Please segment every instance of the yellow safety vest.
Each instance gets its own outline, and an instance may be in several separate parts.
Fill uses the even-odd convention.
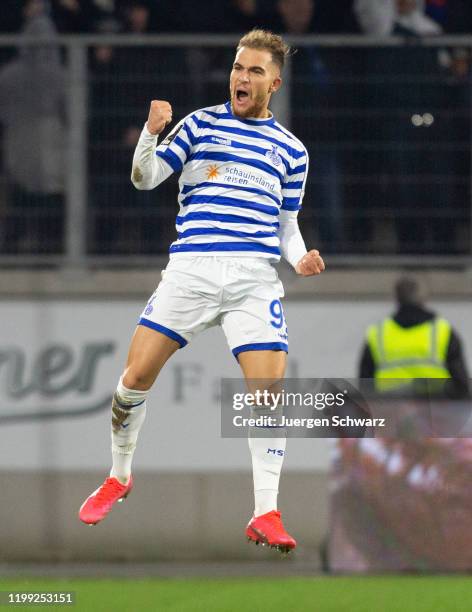
[[[391,318],[388,318],[378,324],[371,325],[367,331],[367,342],[371,352],[375,366],[375,387],[379,392],[394,391],[414,385],[416,379],[447,379],[452,377],[446,366],[447,352],[451,334],[451,325],[444,319],[438,318],[407,328],[402,327]],[[436,386],[430,383],[426,386],[429,391],[440,390],[443,386],[445,381],[438,381]]]

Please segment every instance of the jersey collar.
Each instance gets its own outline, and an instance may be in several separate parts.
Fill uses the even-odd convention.
[[[224,104],[229,114],[236,120],[248,125],[254,125],[258,126],[263,125],[270,125],[274,124],[275,120],[273,114],[269,109],[270,117],[265,119],[260,118],[255,118],[247,119],[236,116],[232,113],[231,105],[230,100]]]

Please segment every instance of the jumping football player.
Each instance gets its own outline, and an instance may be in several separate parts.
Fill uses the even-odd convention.
[[[283,256],[301,276],[317,275],[325,269],[318,250],[307,251],[296,219],[302,202],[308,169],[308,154],[302,143],[276,121],[268,107],[271,96],[282,85],[281,72],[289,49],[281,37],[262,30],[252,30],[239,41],[230,77],[230,102],[198,110],[185,117],[158,146],[159,135],[172,120],[172,109],[169,102],[154,99],[134,154],[131,180],[138,190],[154,189],[174,172],[180,173],[176,240],[170,245],[170,259],[160,283],[144,309],[132,340],[126,365],[114,395],[112,407],[112,466],[110,475],[100,487],[86,499],[79,511],[80,520],[94,525],[105,517],[115,503],[126,497],[132,489],[131,463],[139,432],[145,417],[147,395],[161,369],[176,350],[185,346],[197,333],[220,324],[246,379],[281,380],[285,373],[288,338],[281,302],[283,288],[273,264]],[[249,437],[254,479],[255,510],[246,530],[248,539],[287,551],[297,546],[295,540],[285,531],[277,505],[278,488],[286,441],[285,437],[267,438]]]

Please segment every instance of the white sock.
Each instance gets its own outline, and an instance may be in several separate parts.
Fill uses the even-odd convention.
[[[254,515],[256,517],[277,509],[277,502],[278,490],[254,490],[255,504]]]
[[[131,466],[139,431],[144,421],[146,412],[146,398],[148,391],[132,390],[125,387],[120,379],[113,399],[111,436],[112,442],[112,456],[113,464],[109,475],[124,483],[128,482],[131,472]]]
[[[254,516],[258,516],[277,509],[277,498],[280,475],[284,457],[286,445],[286,438],[274,438],[270,437],[260,438],[249,437],[248,442],[252,457],[255,505]]]

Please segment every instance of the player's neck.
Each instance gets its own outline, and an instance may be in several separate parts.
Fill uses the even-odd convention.
[[[260,120],[271,119],[273,116],[272,112],[266,107],[265,109],[262,109],[258,112],[250,116],[244,117],[241,118],[248,119],[256,119]]]
[[[268,106],[259,109],[253,116],[247,118],[252,119],[269,119],[273,117],[272,113],[269,109]]]
[[[255,118],[262,119],[269,119],[273,116],[271,111],[266,107],[260,114],[255,117]]]

